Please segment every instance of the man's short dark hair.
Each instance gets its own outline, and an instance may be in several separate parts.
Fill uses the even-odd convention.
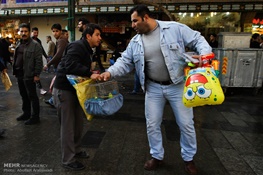
[[[218,36],[214,33],[212,33],[211,32],[210,37],[211,35],[216,38]]]
[[[62,29],[62,33],[65,33],[69,31],[65,29]]]
[[[51,40],[51,36],[46,36],[47,38]]]
[[[259,33],[254,33],[252,36],[253,39],[257,39],[260,35]]]
[[[78,21],[79,23],[81,20],[83,26],[84,25],[91,23],[85,18],[79,18]]]
[[[38,31],[38,28],[37,27],[33,27],[32,30],[33,31]]]
[[[136,11],[139,17],[140,16],[142,19],[145,15],[146,14],[151,17],[152,15],[149,9],[146,5],[142,4],[138,5],[137,5],[130,10],[130,15],[134,13]]]
[[[56,23],[52,25],[51,30],[56,29],[61,31],[62,30],[62,26],[58,23]]]
[[[19,25],[19,29],[22,28],[27,28],[30,32],[30,25],[26,23],[22,23]]]
[[[100,33],[102,33],[102,29],[101,28],[98,24],[90,23],[89,23],[86,28],[83,32],[82,34],[82,38],[86,38],[87,33],[88,34],[92,36],[95,30],[96,29],[100,31]]]

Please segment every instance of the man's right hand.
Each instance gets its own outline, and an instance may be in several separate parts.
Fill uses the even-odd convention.
[[[99,75],[101,76],[98,78],[100,81],[108,81],[111,77],[111,76],[110,72],[105,72]]]

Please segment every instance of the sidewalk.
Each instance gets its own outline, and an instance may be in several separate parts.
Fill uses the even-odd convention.
[[[41,123],[37,125],[27,126],[20,122],[16,121],[16,117],[21,114],[21,99],[15,79],[11,74],[9,69],[9,74],[13,83],[10,91],[5,92],[2,83],[0,83],[0,92],[1,96],[0,107],[0,128],[7,129],[5,136],[0,139],[0,174],[7,175],[40,174],[65,175],[63,174],[98,175],[185,175],[184,165],[180,155],[179,135],[179,131],[174,119],[171,108],[168,103],[165,108],[164,120],[162,126],[165,152],[164,165],[155,171],[145,171],[143,168],[144,162],[150,158],[144,114],[144,94],[134,95],[127,94],[132,90],[133,84],[133,73],[118,79],[120,86],[120,90],[124,97],[124,104],[120,111],[113,116],[103,117],[95,116],[91,123],[85,120],[83,136],[83,147],[90,155],[90,159],[79,159],[86,166],[85,170],[77,172],[72,172],[61,167],[60,137],[59,132],[59,124],[56,114],[56,110],[44,103],[44,100],[49,98],[50,94],[43,96],[40,95],[41,117]],[[222,105],[197,107],[194,109],[195,117],[195,122],[198,144],[198,151],[194,159],[200,175],[263,175],[263,95],[253,96],[249,94],[249,89],[244,89],[230,96],[226,96],[226,100]],[[41,79],[44,89],[48,89],[53,73],[42,73]]]

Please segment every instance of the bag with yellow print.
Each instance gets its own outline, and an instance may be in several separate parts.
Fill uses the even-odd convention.
[[[76,90],[76,93],[80,104],[85,114],[88,121],[91,121],[93,117],[94,116],[86,112],[84,104],[87,99],[91,98],[92,91],[94,91],[90,85],[95,83],[95,81],[91,79],[90,78],[73,75],[67,75],[67,78],[71,84]]]
[[[7,91],[11,88],[12,84],[12,83],[7,73],[3,71],[2,70],[1,75],[2,82],[4,86],[6,91]]]
[[[218,75],[214,68],[209,66],[210,67],[200,67],[189,70],[188,74],[187,75],[184,88],[183,101],[184,105],[187,107],[193,107],[207,105],[215,105],[222,104],[225,98],[224,95],[223,91],[221,87],[220,82],[217,76]]]

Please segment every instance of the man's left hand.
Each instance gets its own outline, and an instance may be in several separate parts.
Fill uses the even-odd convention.
[[[34,82],[41,80],[40,79],[40,77],[38,76],[34,76]]]

